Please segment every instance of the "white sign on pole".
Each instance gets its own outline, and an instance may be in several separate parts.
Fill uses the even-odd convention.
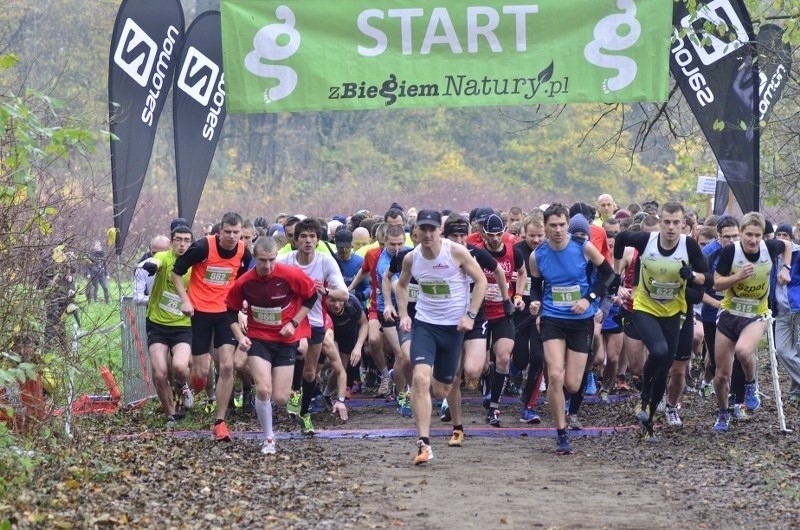
[[[715,194],[717,178],[716,177],[702,176],[698,176],[697,189],[696,188],[697,193],[704,194],[714,195]]]

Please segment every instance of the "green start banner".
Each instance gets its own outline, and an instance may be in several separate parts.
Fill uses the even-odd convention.
[[[439,4],[424,0],[291,0],[221,0],[224,70],[226,74],[226,104],[229,113],[250,113],[398,108],[522,105],[542,103],[666,101],[668,88],[669,48],[672,32],[672,1],[662,0],[542,0],[537,3],[515,3],[511,0],[458,1]]]

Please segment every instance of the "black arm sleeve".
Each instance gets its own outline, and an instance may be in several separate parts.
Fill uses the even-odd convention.
[[[228,309],[225,314],[227,321],[227,322],[229,326],[233,324],[238,322],[238,317],[239,311],[230,309]]]
[[[194,264],[204,262],[208,257],[209,253],[208,240],[204,237],[193,242],[184,254],[178,257],[172,271],[181,276],[183,276]]]
[[[489,252],[481,248],[473,247],[469,249],[471,253],[478,263],[481,268],[486,271],[494,271],[497,267],[498,264],[497,261]]]
[[[530,295],[532,301],[541,301],[543,297],[543,277],[531,276],[531,291]]]
[[[389,267],[390,275],[398,274],[402,272],[402,267],[403,261],[405,257],[408,253],[413,251],[413,249],[403,249],[391,258]]]
[[[303,302],[302,306],[311,309],[313,308],[319,296],[317,292],[315,291],[312,296]]]
[[[514,251],[515,271],[518,270],[524,266],[526,261],[522,251],[518,248],[514,247]],[[526,271],[527,273],[527,268]]]
[[[241,276],[249,270],[249,267],[252,260],[252,255],[249,249],[246,247],[243,255],[242,264],[240,268],[237,273],[237,278]]]
[[[714,275],[710,270],[707,259],[699,245],[694,239],[687,239],[687,252],[693,271],[704,274],[705,279],[702,288],[709,289],[713,287],[714,279]]]
[[[642,232],[634,232],[626,231],[618,234],[615,243],[613,257],[617,260],[622,259],[624,255],[624,251],[626,247],[633,247],[637,249],[640,254],[644,251],[650,239],[650,233]]]
[[[705,256],[703,255],[702,250],[697,242],[693,239],[687,238],[686,242],[689,261],[693,271],[700,273],[707,274],[709,271],[708,263]]]
[[[591,287],[590,292],[594,293],[598,298],[602,298],[606,294],[608,287],[613,281],[615,276],[612,268],[608,262],[604,260],[600,266],[597,266],[597,271],[598,273],[597,278]]]
[[[772,239],[774,240],[766,240],[765,243],[771,259],[773,262],[776,261],[779,256],[781,256],[785,249],[785,244],[792,244],[786,242],[782,240]]]
[[[730,276],[735,250],[735,244],[727,244],[720,251],[717,263],[716,272],[723,276]]]

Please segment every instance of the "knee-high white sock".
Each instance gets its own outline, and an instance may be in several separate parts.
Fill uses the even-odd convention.
[[[272,419],[272,405],[271,400],[262,401],[257,396],[255,399],[255,407],[259,421],[262,427],[266,439],[267,438],[274,438]]]

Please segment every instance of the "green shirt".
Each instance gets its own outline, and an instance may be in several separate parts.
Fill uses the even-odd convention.
[[[152,322],[165,326],[191,326],[190,317],[181,312],[181,300],[172,281],[172,271],[177,257],[171,249],[154,255],[153,259],[158,262],[159,267],[155,277],[147,308],[147,318]],[[183,276],[184,287],[188,290],[191,268]]]

